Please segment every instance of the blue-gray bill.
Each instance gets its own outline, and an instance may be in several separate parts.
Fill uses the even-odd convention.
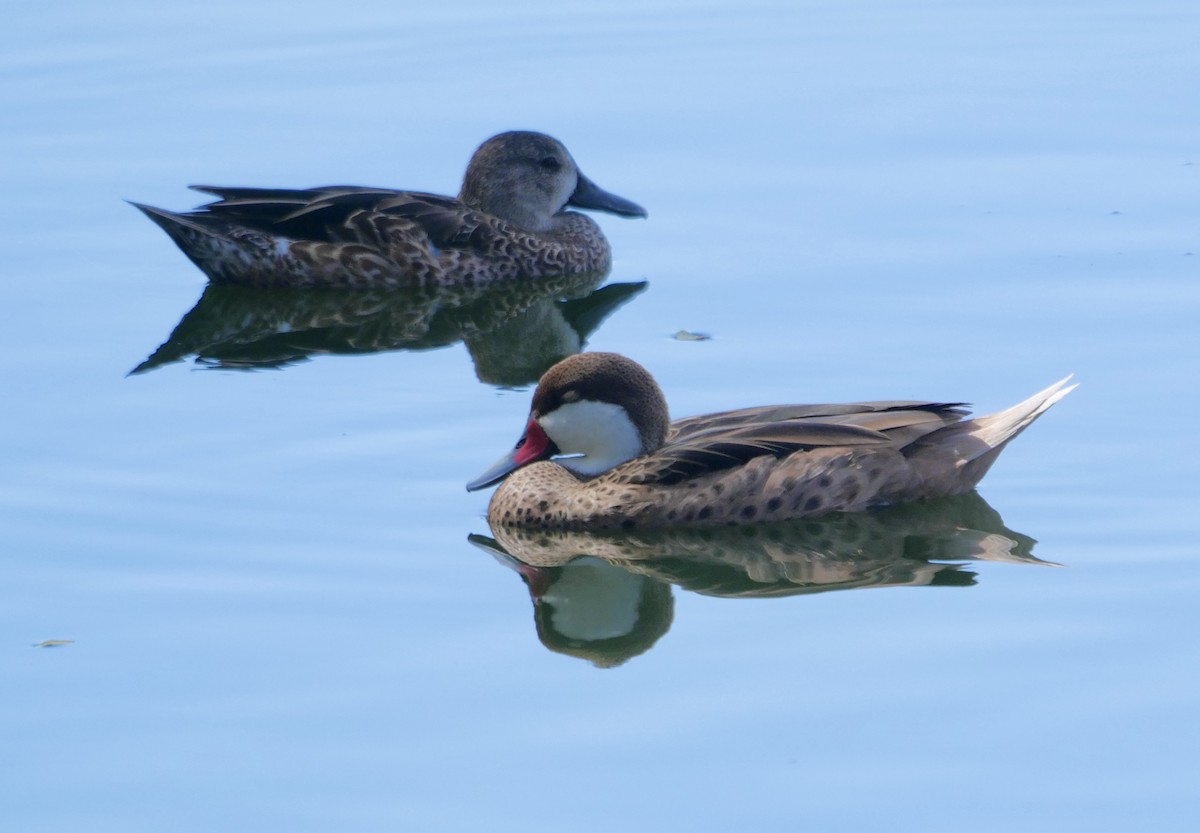
[[[644,218],[648,216],[646,210],[636,203],[606,191],[598,186],[584,175],[579,174],[577,187],[568,201],[568,205],[580,208],[605,211],[619,216],[628,217]]]
[[[467,492],[483,489],[496,484],[522,464],[516,460],[517,455],[515,450],[504,455],[485,471],[466,485]]]

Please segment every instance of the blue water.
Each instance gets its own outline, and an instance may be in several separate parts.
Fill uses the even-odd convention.
[[[0,823],[9,831],[644,830],[1192,831],[1200,815],[1198,482],[1190,416],[1200,404],[1199,296],[1200,12],[1187,2],[614,3],[595,8],[556,3],[406,5],[209,2],[200,8],[120,1],[12,4],[0,33],[0,309],[0,430],[5,438],[0,481]],[[551,352],[586,347],[628,353],[656,374],[677,416],[750,404],[883,398],[969,399],[982,411],[1006,406],[1074,371],[1081,386],[1006,450],[980,494],[1044,564],[958,560],[975,584],[882,587],[737,599],[642,578],[670,613],[649,646],[609,668],[542,644],[526,584],[467,537],[486,535],[486,495],[462,487],[517,438],[529,401],[520,330],[488,342],[465,313],[353,352],[330,338],[286,340],[287,358],[197,349],[130,376],[169,336],[205,291],[204,277],[125,198],[181,210],[199,202],[187,183],[299,186],[349,182],[455,193],[468,155],[488,135],[517,127],[560,137],[590,178],[649,209],[645,222],[600,216],[626,296],[576,331],[580,305],[538,304]],[[673,339],[680,329],[712,335],[705,342]]]

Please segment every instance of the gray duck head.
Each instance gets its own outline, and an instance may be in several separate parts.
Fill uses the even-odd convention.
[[[619,216],[644,218],[648,213],[639,205],[602,189],[582,174],[572,157],[559,141],[544,134],[526,131],[513,131],[496,135],[484,142],[473,155],[468,165],[459,198],[464,203],[531,231],[547,231],[553,217],[568,206],[605,211]]]

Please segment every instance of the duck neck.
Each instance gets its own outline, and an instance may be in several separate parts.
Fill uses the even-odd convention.
[[[552,227],[553,218],[546,215],[545,211],[529,205],[524,202],[513,198],[512,188],[504,183],[499,187],[494,183],[484,183],[469,174],[458,196],[459,201],[466,205],[491,215],[527,231],[543,233]]]

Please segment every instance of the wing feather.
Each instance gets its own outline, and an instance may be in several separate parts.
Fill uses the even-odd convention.
[[[483,241],[477,239],[488,225],[482,215],[455,199],[434,194],[354,186],[327,186],[299,190],[193,185],[192,189],[218,197],[216,201],[202,206],[196,216],[211,215],[268,233],[298,239],[345,243],[353,234],[351,220],[359,211],[407,219],[428,236],[433,244],[441,249],[479,247]]]
[[[676,420],[671,423],[668,434],[668,441],[678,441],[717,430],[728,430],[742,426],[773,422],[819,420],[825,422],[845,422],[879,430],[875,425],[912,424],[926,418],[923,414],[946,423],[957,421],[968,413],[964,403],[936,403],[917,401],[896,400],[872,402],[837,404],[763,406],[721,412]]]
[[[941,427],[960,421],[967,412],[963,403],[937,403],[900,400],[830,405],[794,405],[754,407],[682,419],[671,424],[666,445],[642,461],[643,469],[633,476],[634,482],[669,485],[691,477],[735,467],[759,456],[785,457],[796,452],[820,447],[886,445],[902,447]]]
[[[821,447],[857,445],[878,445],[890,443],[890,438],[886,434],[859,426],[820,422],[786,421],[752,425],[729,430],[718,429],[693,435],[682,441],[670,442],[649,457],[640,459],[641,470],[631,476],[631,482],[669,485],[688,478],[735,467],[761,456],[784,457],[799,451]]]

